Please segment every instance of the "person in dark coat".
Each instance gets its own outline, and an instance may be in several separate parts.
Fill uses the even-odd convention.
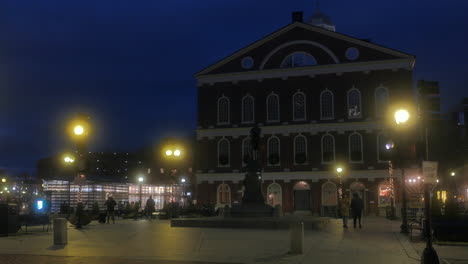
[[[104,205],[107,207],[107,224],[109,224],[110,218],[111,217],[114,224],[115,224],[115,208],[114,208],[117,204],[115,200],[114,200],[112,196],[109,196],[107,200]]]
[[[363,201],[359,196],[358,193],[353,193],[353,197],[351,203],[351,212],[352,210],[354,228],[356,228],[356,220],[360,221],[359,222],[359,228],[362,228],[361,222],[361,218],[362,212],[364,206]]]
[[[149,217],[149,219],[152,219],[153,217],[153,212],[155,212],[155,202],[152,198],[152,196],[150,196],[146,203],[147,217]]]

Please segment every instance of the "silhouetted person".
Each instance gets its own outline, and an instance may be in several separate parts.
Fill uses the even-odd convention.
[[[342,199],[340,199],[340,208],[341,214],[343,221],[343,226],[344,228],[348,228],[347,224],[348,222],[350,205],[350,201],[348,195],[349,194],[344,194]]]
[[[147,215],[151,220],[152,218],[153,212],[155,212],[155,202],[152,198],[152,196],[150,196],[146,203]]]
[[[353,193],[353,198],[351,202],[351,212],[352,210],[354,228],[356,228],[356,222],[357,218],[359,222],[359,228],[362,228],[361,222],[361,218],[362,212],[364,206],[363,201],[359,196],[357,193]]]
[[[111,217],[114,224],[115,224],[115,211],[114,207],[115,207],[117,203],[116,202],[113,198],[112,196],[109,196],[107,200],[104,205],[107,207],[107,224],[109,224],[110,218]]]

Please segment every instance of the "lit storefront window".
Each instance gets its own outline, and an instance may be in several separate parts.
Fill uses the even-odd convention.
[[[391,185],[387,184],[383,184],[379,186],[379,206],[387,206],[391,205]]]

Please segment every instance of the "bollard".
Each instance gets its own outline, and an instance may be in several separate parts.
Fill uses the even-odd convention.
[[[290,252],[292,254],[303,254],[304,248],[303,242],[304,240],[304,226],[303,222],[295,222],[290,224],[290,236],[291,242],[290,247],[291,245]]]
[[[65,218],[55,218],[53,223],[54,225],[54,245],[66,245],[67,243],[67,219]]]

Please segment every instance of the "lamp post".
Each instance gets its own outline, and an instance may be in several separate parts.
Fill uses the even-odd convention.
[[[336,170],[338,177],[338,193],[339,199],[343,199],[343,192],[342,179],[341,175],[342,177],[343,168],[341,167],[337,167]]]
[[[400,161],[400,165],[402,177],[401,184],[402,182],[402,223],[400,227],[400,232],[405,234],[409,233],[408,227],[407,210],[406,184],[405,170],[403,164],[402,165]],[[408,110],[404,109],[399,109],[395,111],[394,116],[395,122],[397,126],[404,126],[408,121],[410,117]],[[395,144],[397,145],[397,149],[401,151],[401,144]],[[396,155],[399,155],[403,154],[399,151],[397,151]],[[400,159],[400,157],[396,158]]]
[[[142,199],[142,184],[144,180],[144,177],[143,176],[139,176],[138,178],[139,188],[139,204],[141,207]]]
[[[66,166],[71,166],[73,165],[75,161],[75,157],[74,156],[69,154],[65,154],[63,157],[63,162],[64,162]],[[68,207],[63,209],[67,209],[67,212],[66,212],[68,216],[70,215],[71,193],[71,179],[69,179],[68,182],[68,194],[69,192],[68,199]]]
[[[432,245],[432,230],[431,223],[432,225],[430,205],[431,207],[431,194],[433,187],[440,181],[436,179],[437,173],[437,162],[423,161],[422,168],[424,178],[424,192],[425,214],[424,231],[426,239],[426,247],[423,252],[421,258],[421,264],[439,264],[439,260],[438,255]]]
[[[180,160],[182,157],[182,153],[181,149],[177,146],[168,146],[165,148],[164,155],[165,159],[168,161],[173,161]],[[174,181],[173,179],[169,179],[171,180],[171,202],[175,202],[173,201],[174,193]],[[167,170],[169,175],[172,176],[172,169],[169,169]],[[182,183],[185,183],[185,178],[181,179]]]

